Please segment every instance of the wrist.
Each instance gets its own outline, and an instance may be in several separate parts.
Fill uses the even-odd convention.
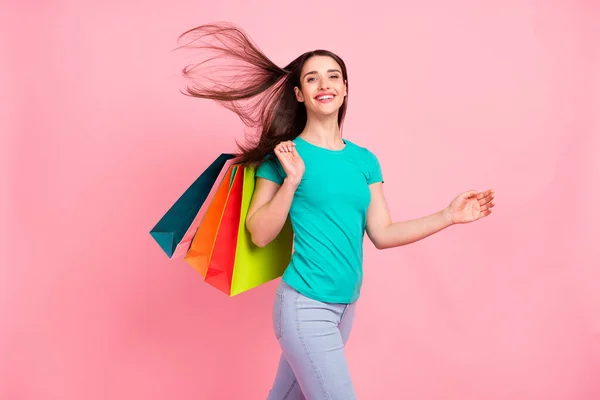
[[[453,222],[452,214],[448,206],[441,211],[441,215],[444,222],[445,226],[449,226],[454,225],[454,220]]]
[[[286,177],[284,180],[283,185],[282,185],[295,191],[298,187],[300,183],[301,179],[289,177]]]

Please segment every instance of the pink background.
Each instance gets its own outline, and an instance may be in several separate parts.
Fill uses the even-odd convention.
[[[600,214],[600,58],[600,5],[584,0],[478,2],[474,1],[260,1],[6,1],[1,6],[0,96],[2,244],[0,278],[0,398],[4,400],[139,399],[264,399],[274,376],[279,351],[271,327],[271,307],[277,280],[233,299],[204,284],[195,271],[181,260],[168,260],[147,231],[219,152],[234,150],[234,138],[242,138],[242,125],[235,115],[213,103],[181,96],[183,54],[172,52],[178,33],[199,24],[225,19],[240,24],[275,62],[283,66],[304,51],[322,47],[338,52],[349,64],[350,104],[345,135],[376,152],[384,169],[386,193],[394,219],[415,218],[443,208],[461,190],[495,187],[499,202],[492,217],[476,224],[455,227],[411,246],[379,252],[366,243],[364,289],[347,352],[359,399],[591,400],[600,398],[600,255],[598,246]]]

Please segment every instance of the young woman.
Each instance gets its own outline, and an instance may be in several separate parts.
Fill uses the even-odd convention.
[[[280,68],[268,59],[239,28],[228,24],[215,24],[198,27],[181,35],[191,41],[186,45],[217,53],[203,62],[184,69],[184,74],[193,81],[187,92],[193,96],[215,100],[237,113],[247,125],[259,129],[258,139],[240,147],[242,163],[256,165],[257,182],[247,219],[247,227],[256,246],[265,246],[277,237],[289,215],[294,231],[294,253],[276,292],[273,314],[274,332],[282,351],[274,383],[267,399],[273,400],[310,399],[356,399],[344,351],[352,325],[362,283],[363,239],[365,233],[378,249],[397,247],[423,239],[454,224],[472,222],[490,215],[494,202],[494,190],[463,192],[443,210],[416,220],[392,223],[382,189],[383,177],[378,159],[373,153],[342,136],[342,126],[348,102],[348,74],[343,59],[328,51],[318,50],[303,54],[284,68]],[[211,76],[215,73],[221,73],[219,79]]]

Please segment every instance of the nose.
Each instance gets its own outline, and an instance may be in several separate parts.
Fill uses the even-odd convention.
[[[329,89],[329,82],[327,78],[328,77],[324,77],[320,79],[319,88],[319,90],[325,90]]]

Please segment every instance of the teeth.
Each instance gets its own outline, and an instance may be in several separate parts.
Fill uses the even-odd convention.
[[[334,97],[330,95],[328,95],[326,96],[319,97],[316,99],[320,100],[324,100],[331,99]]]

